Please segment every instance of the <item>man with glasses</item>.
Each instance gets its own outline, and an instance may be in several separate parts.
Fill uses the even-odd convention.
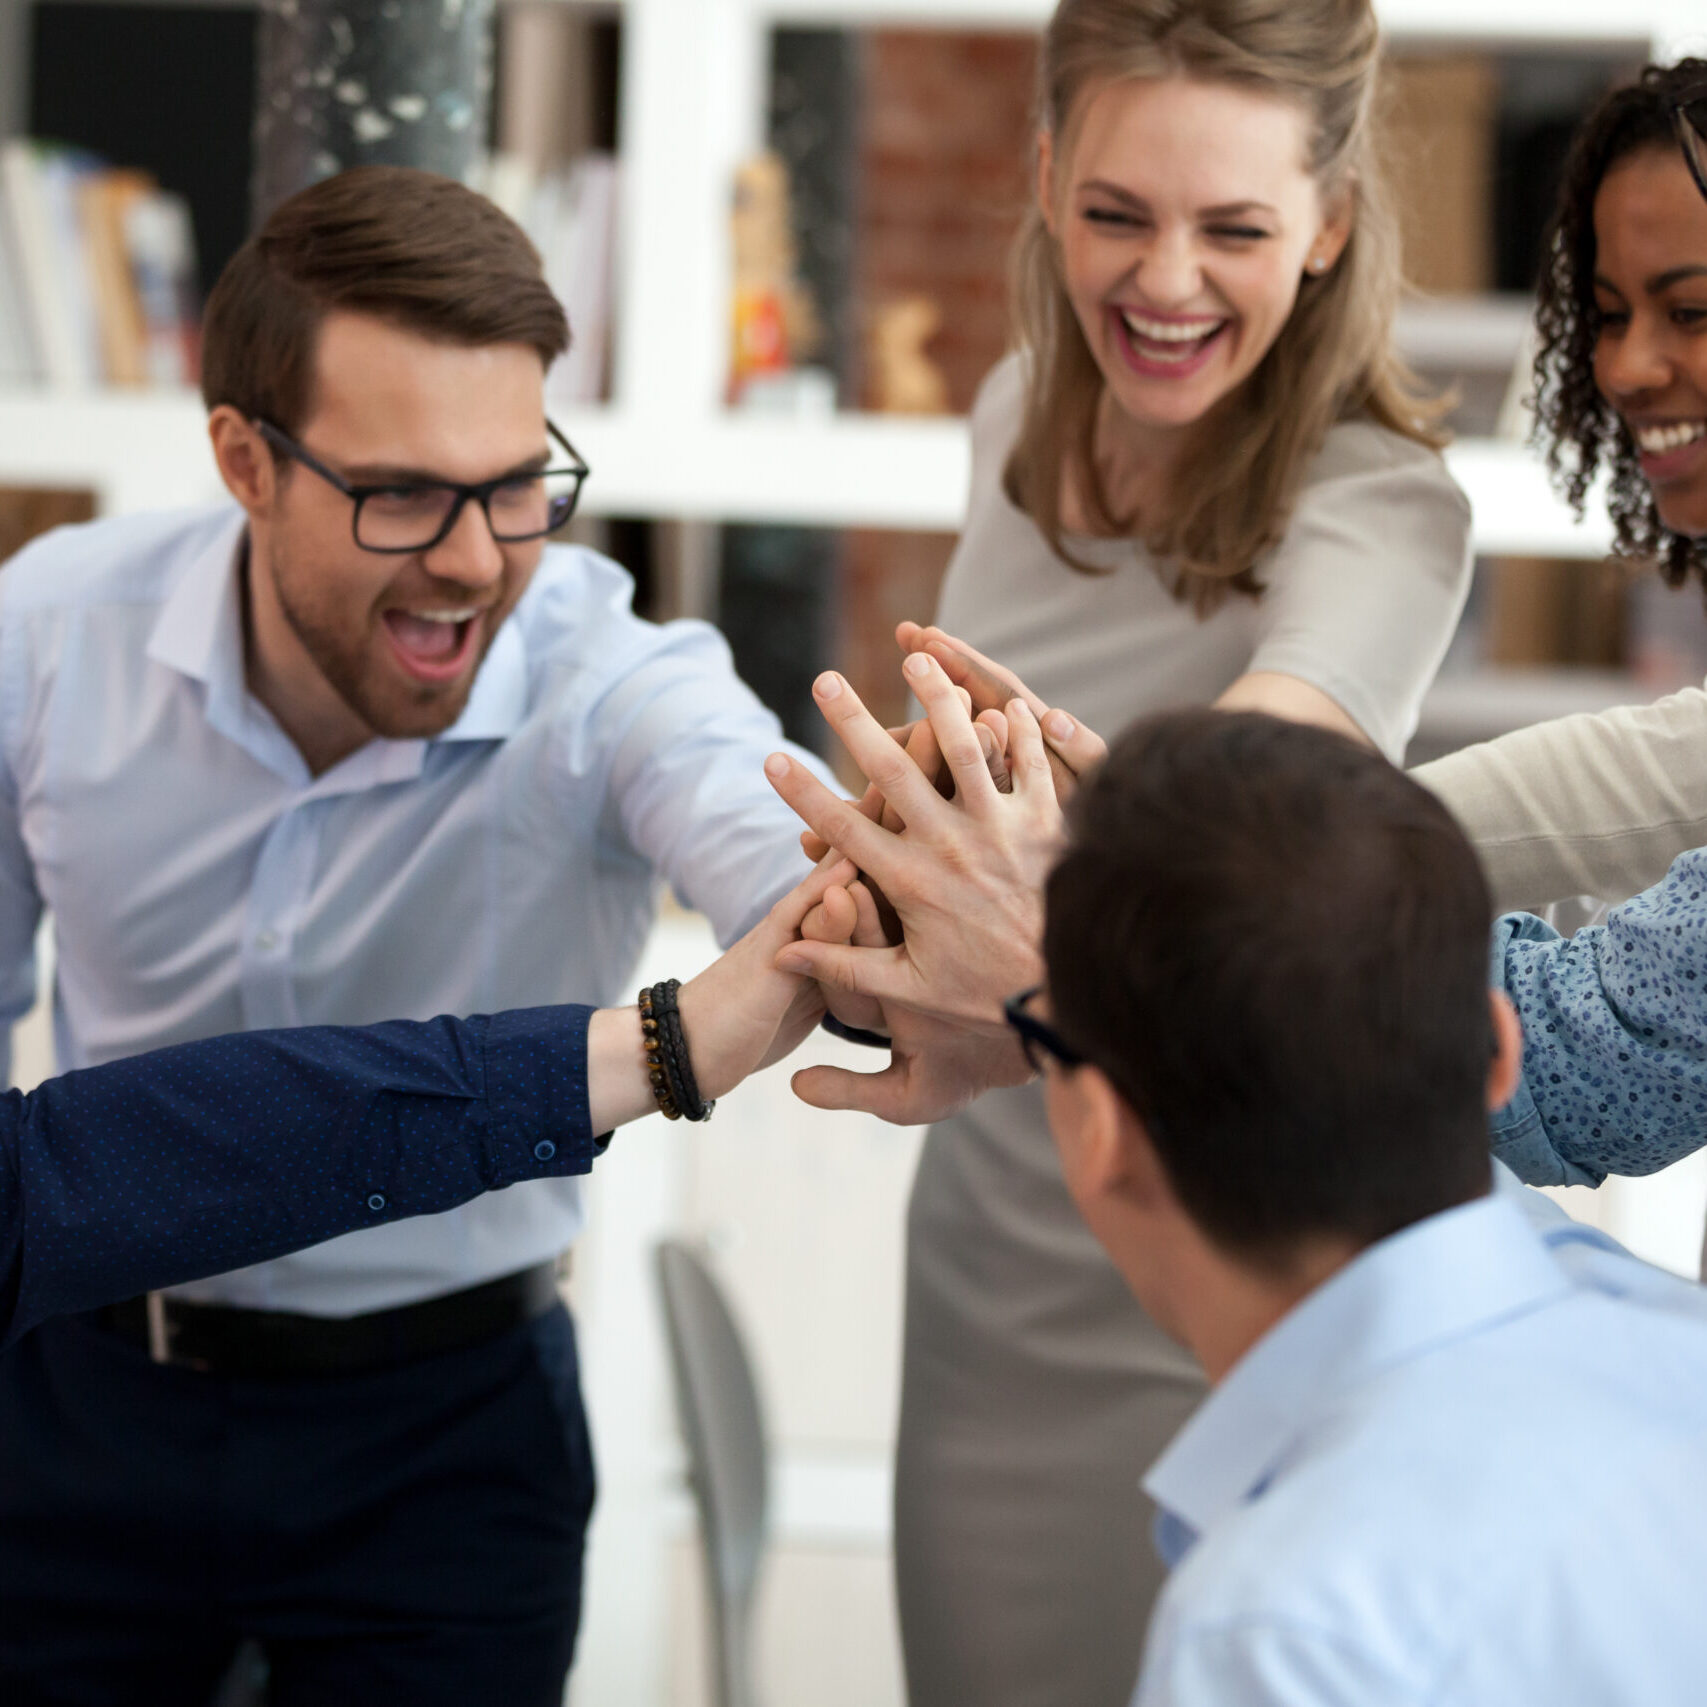
[[[543,378],[569,333],[524,234],[480,196],[425,173],[371,167],[325,181],[283,204],[227,267],[207,306],[202,372],[213,450],[234,507],[112,520],[49,535],[12,560],[0,582],[0,1016],[14,1022],[32,1002],[34,936],[45,908],[56,928],[55,1027],[62,1070],[233,1031],[624,1001],[662,877],[732,941],[804,873],[792,819],[761,773],[780,736],[707,626],[638,621],[626,574],[592,552],[544,543],[570,514],[587,467],[544,417]],[[578,1624],[583,1538],[593,1490],[572,1329],[556,1298],[553,1266],[582,1223],[581,1182],[565,1177],[521,1184],[445,1214],[351,1233],[314,1249],[36,1330],[0,1357],[0,1699],[181,1704],[205,1699],[242,1636],[264,1642],[274,1703],[558,1703]]]
[[[1040,1075],[1065,1179],[1088,1225],[1147,1310],[1200,1361],[1214,1390],[1146,1477],[1170,1579],[1154,1616],[1133,1707],[1380,1707],[1421,1701],[1532,1707],[1694,1707],[1703,1675],[1697,1587],[1707,1571],[1707,1300],[1699,1288],[1649,1268],[1489,1166],[1486,1120],[1518,1086],[1524,1042],[1508,999],[1488,990],[1488,891],[1474,852],[1437,799],[1373,752],[1327,730],[1208,708],[1148,719],[1123,736],[1072,803],[1064,837],[1037,722],[1022,699],[1009,702],[1014,792],[1000,796],[973,764],[972,727],[935,660],[916,658],[908,675],[963,786],[952,802],[892,755],[844,683],[823,699],[840,736],[876,770],[906,826],[902,838],[813,792],[780,760],[771,773],[821,829],[892,886],[909,937],[893,950],[857,949],[899,995],[932,1002],[994,1050],[1003,1031]],[[950,882],[917,884],[902,847],[942,856],[975,843],[986,852]],[[859,1087],[814,1068],[813,1100],[905,1090],[898,1068]],[[1044,883],[1029,874],[1040,848],[1054,860]],[[782,964],[819,959],[790,945]]]
[[[1212,1393],[1146,1477],[1171,1577],[1154,1616],[1135,1707],[1370,1707],[1402,1702],[1693,1707],[1704,1679],[1698,1587],[1707,1569],[1707,1308],[1698,1289],[1648,1269],[1584,1229],[1536,1227],[1503,1190],[1490,1194],[1484,1119],[1518,1083],[1523,1040],[1507,999],[1486,989],[1487,890],[1473,851],[1439,802],[1380,758],[1327,731],[1207,710],[1154,719],[1123,736],[1074,807],[1071,842],[1047,883],[1044,992],[1012,1013],[1044,1071],[1046,1103],[1070,1192],[1137,1297],[1205,1367]]]

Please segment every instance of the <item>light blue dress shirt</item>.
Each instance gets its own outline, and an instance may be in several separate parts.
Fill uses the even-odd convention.
[[[1655,1171],[1707,1145],[1707,848],[1680,854],[1660,883],[1609,911],[1604,924],[1579,931],[1568,940],[1536,917],[1520,913],[1503,916],[1494,927],[1491,980],[1512,998],[1524,1029],[1523,1077],[1515,1097],[1492,1121],[1494,1155],[1530,1184],[1599,1184],[1607,1174],[1639,1175]]]
[[[1243,1357],[1157,1463],[1144,1484],[1163,1510],[1157,1536],[1174,1569],[1153,1622],[1135,1707],[1423,1707],[1698,1707],[1707,1694],[1707,1299],[1699,1288],[1650,1268],[1540,1204],[1537,1225],[1503,1193],[1428,1219],[1371,1248],[1302,1302]]]
[[[52,533],[15,557],[0,578],[0,1024],[10,1026],[33,1000],[33,941],[43,905],[53,913],[58,959],[53,1011],[59,1067],[69,1070],[228,1031],[484,1012],[562,1002],[623,1003],[663,876],[731,942],[804,872],[796,819],[765,782],[762,760],[782,743],[776,721],[735,677],[724,642],[703,623],[648,624],[632,615],[630,577],[586,549],[550,546],[525,596],[497,635],[458,724],[435,740],[375,740],[317,778],[245,683],[238,569],[244,535],[240,511],[126,517]],[[184,1289],[197,1299],[332,1316],[381,1309],[456,1289],[554,1256],[581,1226],[582,1183],[566,1178],[519,1185],[444,1215],[363,1232]]]

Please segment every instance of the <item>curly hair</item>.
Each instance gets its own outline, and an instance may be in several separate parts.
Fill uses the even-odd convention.
[[[1596,262],[1594,204],[1602,182],[1616,164],[1642,151],[1677,149],[1674,106],[1707,90],[1707,59],[1685,59],[1672,66],[1648,65],[1634,83],[1612,90],[1590,114],[1573,139],[1564,168],[1558,205],[1547,233],[1536,318],[1539,341],[1534,367],[1535,443],[1543,448],[1554,482],[1580,518],[1590,486],[1604,467],[1616,555],[1655,563],[1669,584],[1680,587],[1693,573],[1707,592],[1707,540],[1675,533],[1662,523],[1629,431],[1597,388],[1592,365],[1601,323],[1592,288]]]

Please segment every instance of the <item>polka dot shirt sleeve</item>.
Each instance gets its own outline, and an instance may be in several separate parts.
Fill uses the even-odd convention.
[[[0,1099],[0,1340],[9,1341],[52,1314],[83,1309],[275,1257],[373,1224],[440,1212],[519,1180],[586,1173],[602,1145],[591,1132],[587,1095],[587,1007],[529,1009],[487,1017],[247,1033],[192,1043],[73,1073]]]
[[[1603,926],[1581,931],[1567,941],[1536,918],[1513,913],[1496,922],[1493,946],[1493,981],[1510,995],[1524,1027],[1524,1066],[1519,1093],[1493,1121],[1493,1153],[1530,1184],[1597,1184],[1609,1174],[1652,1173],[1707,1143],[1707,848],[1680,855],[1662,882],[1611,912]]]

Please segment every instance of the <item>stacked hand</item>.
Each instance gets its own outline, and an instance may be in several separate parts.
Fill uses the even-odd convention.
[[[859,1107],[899,1121],[936,1118],[962,1106],[981,1090],[1029,1078],[1023,1056],[1001,1021],[1004,997],[1039,980],[1043,882],[1060,840],[1061,816],[1050,756],[1029,697],[1020,692],[971,716],[980,694],[989,699],[1008,685],[977,655],[956,654],[953,662],[976,686],[952,680],[933,651],[918,651],[903,666],[953,791],[946,797],[917,761],[918,743],[900,744],[872,718],[847,684],[832,672],[814,687],[821,710],[885,804],[883,814],[842,800],[780,753],[766,763],[773,784],[821,841],[858,865],[862,879],[829,887],[803,938],[781,950],[777,967],[816,978],[839,1017],[870,1026],[876,1018],[893,1038],[890,1065],[874,1075],[820,1066],[795,1076],[796,1092],[818,1107]],[[1002,793],[990,766],[986,731],[1002,741],[1012,792]],[[901,934],[892,942],[882,935],[873,885],[893,909]]]
[[[1000,731],[1004,707],[1017,698],[1024,702],[1038,720],[1058,798],[1064,803],[1076,788],[1079,777],[1106,757],[1106,742],[1062,709],[1048,707],[1009,671],[938,628],[903,621],[895,635],[904,654],[927,652],[966,695],[980,725]]]
[[[926,713],[916,724],[893,732],[878,725],[843,678],[830,672],[816,682],[814,698],[871,786],[858,804],[841,799],[784,754],[766,762],[772,784],[809,826],[803,839],[817,866],[758,926],[679,993],[701,1094],[714,1099],[753,1071],[788,1054],[828,1011],[847,1024],[887,1036],[890,1064],[874,1074],[821,1066],[795,1074],[795,1092],[816,1107],[862,1109],[899,1123],[941,1119],[993,1086],[1025,1082],[1030,1069],[1001,1016],[1004,998],[1041,980],[1042,888],[1061,839],[1061,803],[1106,749],[1094,733],[1042,703],[1010,674],[941,630],[900,626],[905,679]],[[638,1017],[632,1009],[600,1012],[589,1039],[589,1084],[600,1127],[644,1114],[651,1105],[637,1051]]]

